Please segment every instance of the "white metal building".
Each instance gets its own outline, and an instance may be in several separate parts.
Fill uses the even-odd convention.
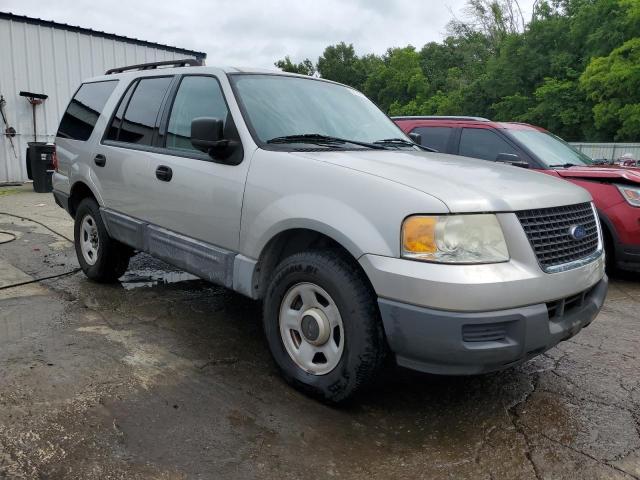
[[[44,20],[0,12],[0,93],[6,101],[4,108],[8,125],[15,129],[16,135],[12,137],[14,149],[11,145],[10,137],[4,134],[7,126],[0,116],[0,183],[27,181],[25,158],[27,142],[34,140],[32,107],[26,98],[19,95],[20,90],[49,96],[47,100],[36,107],[37,141],[53,141],[59,121],[71,97],[84,78],[103,74],[110,68],[149,62],[187,58],[206,59],[205,53],[159,44]]]

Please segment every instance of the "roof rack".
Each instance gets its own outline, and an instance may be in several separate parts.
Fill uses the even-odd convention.
[[[178,60],[173,60],[156,62],[140,64],[116,68],[110,69],[105,72],[105,75],[108,75],[133,70],[144,70],[155,69],[159,67],[168,67],[201,66],[203,65],[203,61],[199,59],[182,59]]]
[[[390,118],[394,120],[459,120],[488,122],[492,120],[483,117],[465,116],[395,116]]]

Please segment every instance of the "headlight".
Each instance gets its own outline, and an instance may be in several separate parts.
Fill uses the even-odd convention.
[[[624,185],[616,185],[622,195],[629,204],[635,207],[640,207],[640,187],[636,187]]]
[[[417,215],[406,218],[402,226],[402,256],[411,259],[443,263],[495,263],[509,261],[508,250],[501,227],[495,215],[491,214],[475,214],[469,215],[425,216]]]

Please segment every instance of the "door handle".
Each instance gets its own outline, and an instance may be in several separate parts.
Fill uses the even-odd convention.
[[[161,165],[159,166],[158,166],[155,172],[157,178],[162,181],[169,182],[172,178],[172,169],[167,166]]]
[[[106,163],[106,159],[105,155],[101,154],[99,154],[95,156],[94,161],[95,165],[99,166],[100,167],[104,167]]]

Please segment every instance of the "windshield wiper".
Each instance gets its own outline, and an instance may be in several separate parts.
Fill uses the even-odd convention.
[[[429,147],[423,146],[411,141],[405,139],[399,138],[390,138],[386,139],[378,140],[372,143],[379,145],[385,145],[406,146],[417,147],[423,150],[427,151],[436,152],[436,150]]]
[[[348,143],[373,149],[385,149],[384,145],[381,145],[336,137],[319,134],[297,134],[295,135],[290,135],[272,138],[265,143],[271,144],[280,144],[303,143],[309,143],[321,145],[332,145]]]
[[[566,163],[564,164],[560,164],[550,165],[547,167],[552,168],[568,168],[578,166],[580,166],[572,163]]]

